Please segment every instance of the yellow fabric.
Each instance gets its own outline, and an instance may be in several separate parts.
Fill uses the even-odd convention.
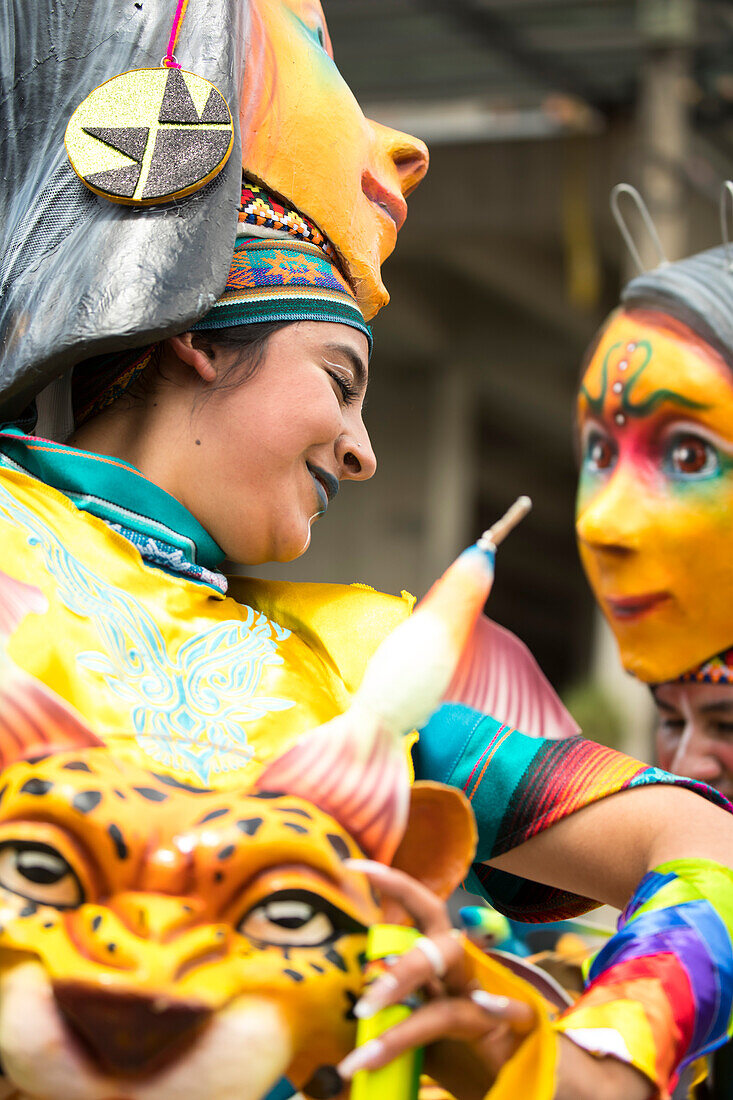
[[[376,645],[411,609],[411,599],[383,595],[360,587],[288,584],[237,578],[232,582],[232,597],[223,598],[206,587],[146,565],[135,548],[102,521],[79,510],[63,494],[22,473],[4,469],[0,471],[0,544],[3,549],[2,569],[15,578],[39,586],[49,601],[45,615],[27,614],[9,641],[8,653],[19,666],[40,679],[77,708],[95,732],[126,759],[185,781],[230,788],[253,780],[266,762],[281,753],[300,735],[344,710]]]
[[[384,637],[412,611],[416,599],[404,591],[399,598],[384,595],[364,585],[342,585],[323,583],[298,583],[268,581],[246,577],[229,578],[229,594],[239,602],[256,607],[271,619],[296,633],[329,667],[351,694],[357,689],[362,679],[367,661]],[[358,627],[358,639],[353,633]]]
[[[661,1076],[658,1061],[658,1047],[644,1005],[638,1001],[623,998],[614,990],[608,992],[608,1003],[585,1005],[583,999],[561,1019],[553,1025],[559,1033],[569,1032],[571,1039],[574,1031],[596,1032],[602,1038],[605,1032],[613,1036],[615,1041],[625,1046],[624,1060],[644,1074],[653,1082],[658,1082]],[[623,1032],[618,1025],[623,1020]]]
[[[558,1048],[547,1004],[540,994],[528,983],[485,954],[468,941],[464,948],[473,970],[472,977],[488,992],[529,1003],[536,1009],[536,1026],[526,1037],[515,1054],[502,1068],[495,1083],[486,1096],[487,1100],[552,1100],[555,1090]]]

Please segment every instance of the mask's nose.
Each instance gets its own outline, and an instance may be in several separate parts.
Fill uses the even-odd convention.
[[[427,172],[429,161],[428,147],[419,139],[373,121],[369,120],[378,144],[395,167],[402,195],[406,197],[414,190]]]
[[[579,541],[591,549],[622,553],[639,549],[642,534],[647,524],[648,500],[639,488],[638,481],[626,470],[618,468],[606,483],[579,512],[576,522],[576,530]]]

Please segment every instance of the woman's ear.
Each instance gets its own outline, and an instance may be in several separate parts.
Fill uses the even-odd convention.
[[[196,371],[202,381],[209,383],[216,381],[217,371],[215,366],[213,349],[195,333],[189,331],[177,336],[171,337],[167,342],[178,358]]]
[[[464,794],[457,789],[433,782],[419,781],[412,785],[408,821],[405,833],[392,861],[392,866],[406,872],[426,885],[441,898],[447,898],[466,876],[475,852],[477,835],[473,812]]]

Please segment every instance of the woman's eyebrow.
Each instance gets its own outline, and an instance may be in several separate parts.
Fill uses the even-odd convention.
[[[702,714],[709,715],[717,712],[724,713],[730,713],[733,709],[733,700],[719,700],[701,705],[699,709]]]
[[[354,374],[355,380],[360,387],[365,388],[367,384],[367,370],[362,359],[355,350],[348,345],[336,343],[327,345],[326,344],[325,351],[331,354],[339,355],[346,359]]]
[[[655,694],[655,702],[658,707],[663,710],[667,713],[678,713],[677,709],[674,705],[667,702],[659,698]]]

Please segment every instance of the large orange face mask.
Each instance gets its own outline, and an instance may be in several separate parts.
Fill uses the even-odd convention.
[[[421,141],[366,119],[336,67],[321,5],[317,0],[252,0],[240,109],[243,169],[269,189],[281,195],[314,221],[336,248],[367,320],[389,300],[379,268],[395,247],[397,233],[406,216],[405,198],[421,180],[427,168],[427,149]]]
[[[614,315],[599,341],[583,379],[578,400],[581,468],[577,507],[577,532],[582,562],[595,595],[616,636],[625,669],[649,683],[668,681],[733,643],[733,375],[723,359],[689,329],[661,313],[635,310]]]

